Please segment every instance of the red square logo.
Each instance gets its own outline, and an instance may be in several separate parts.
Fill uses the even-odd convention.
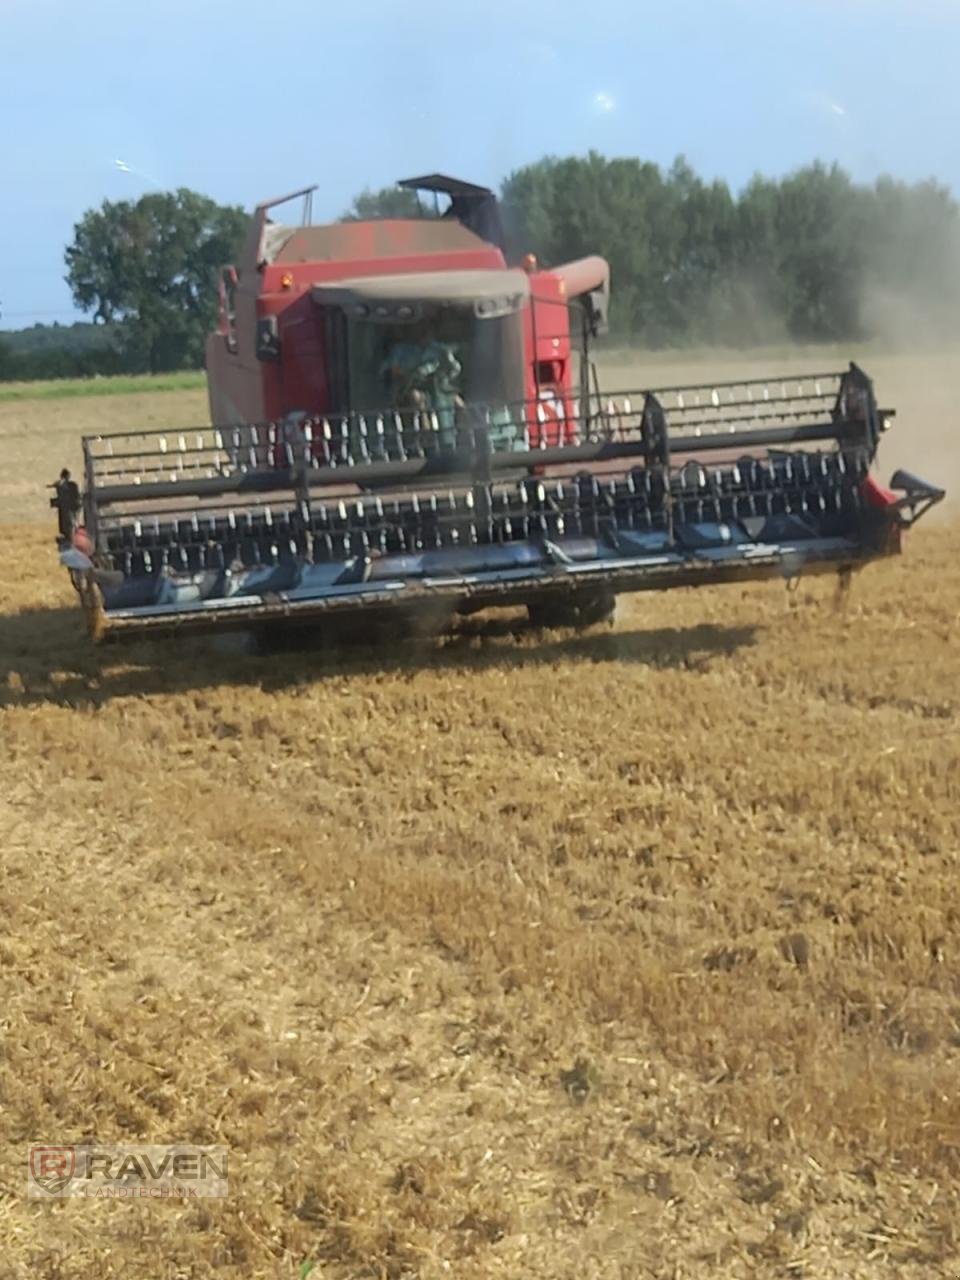
[[[30,1147],[28,1163],[30,1180],[49,1194],[54,1195],[61,1193],[68,1185],[76,1172],[76,1150],[74,1146],[37,1145]]]

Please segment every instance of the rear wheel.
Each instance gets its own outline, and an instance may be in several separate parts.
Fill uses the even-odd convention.
[[[449,604],[426,601],[418,608],[404,611],[397,621],[399,625],[390,634],[400,634],[405,638],[416,640],[425,640],[434,639],[450,629],[455,611]]]
[[[606,590],[577,592],[552,598],[548,597],[531,603],[527,606],[529,618],[532,626],[546,628],[569,628],[583,629],[597,624],[613,622],[616,600],[614,593]]]

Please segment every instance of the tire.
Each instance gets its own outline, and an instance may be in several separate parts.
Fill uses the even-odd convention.
[[[392,627],[390,634],[399,634],[408,639],[419,640],[431,640],[450,630],[455,613],[454,609],[445,604],[427,603],[418,609],[404,612],[395,631]]]
[[[581,592],[544,599],[531,603],[527,606],[529,619],[533,626],[541,628],[573,628],[581,630],[602,623],[612,623],[615,614],[616,600],[614,593],[602,590]]]

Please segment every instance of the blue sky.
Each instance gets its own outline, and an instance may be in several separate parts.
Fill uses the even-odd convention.
[[[583,153],[590,148],[668,163],[681,151],[699,172],[741,186],[755,171],[779,175],[813,159],[837,160],[862,180],[886,171],[909,180],[935,176],[960,192],[960,0],[484,0],[230,0],[163,0],[147,9],[130,0],[0,0],[0,164],[7,196],[0,207],[0,328],[76,318],[63,277],[63,249],[83,212],[107,199],[135,198],[154,185],[190,187],[243,206],[316,180],[315,217],[338,216],[358,190],[435,168],[494,185],[505,173],[545,154]]]

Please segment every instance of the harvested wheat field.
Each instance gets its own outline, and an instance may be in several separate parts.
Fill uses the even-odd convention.
[[[0,784],[3,854],[0,960],[1,1277],[472,1278],[927,1277],[960,1275],[960,520],[949,502],[909,538],[903,559],[867,569],[842,596],[830,582],[687,590],[623,601],[613,630],[532,633],[515,620],[475,619],[433,644],[258,658],[202,641],[91,650],[57,562],[43,488],[91,425],[202,420],[202,392],[0,404],[5,559],[0,567]],[[230,1148],[230,1195],[196,1204],[35,1202],[24,1197],[29,1142],[222,1142]],[[947,356],[865,360],[899,425],[881,449],[883,479],[897,464],[956,487],[959,366]],[[612,367],[621,384],[689,379],[691,367],[645,357],[640,368]],[[708,366],[731,377],[764,363],[753,358]]]

